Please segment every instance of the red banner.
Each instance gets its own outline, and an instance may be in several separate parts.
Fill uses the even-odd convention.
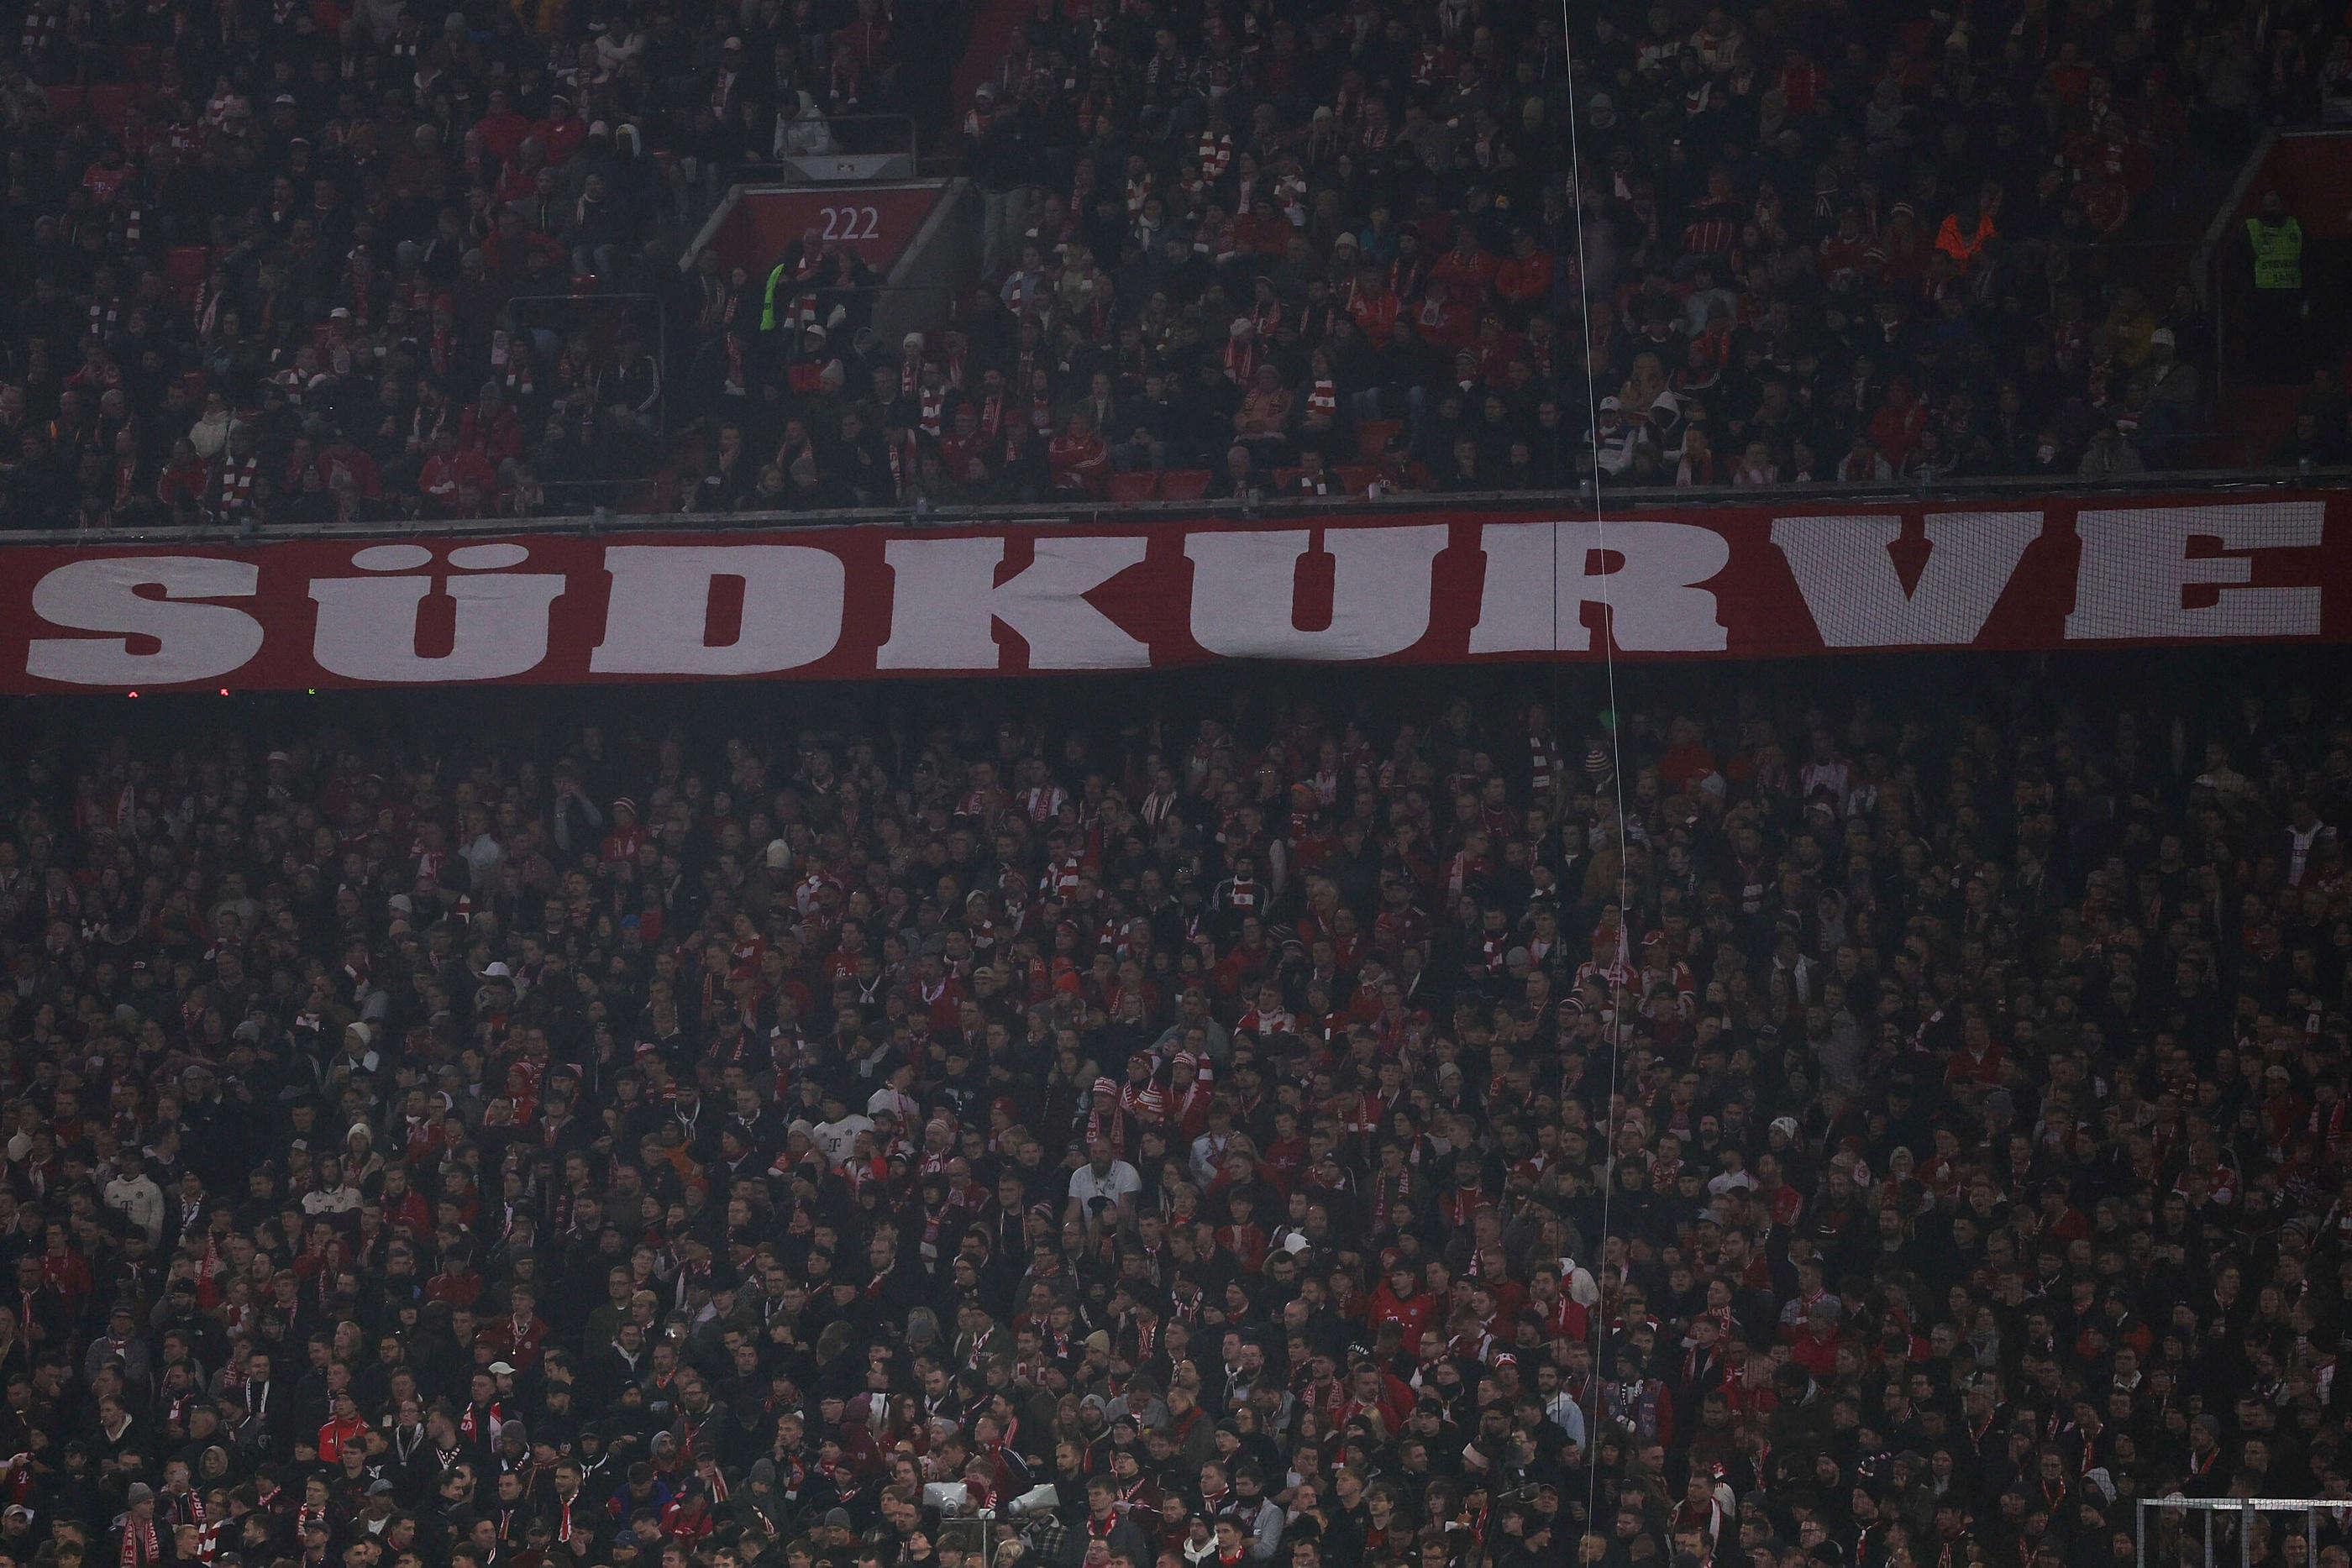
[[[1625,657],[1769,657],[1864,650],[1954,648],[2015,650],[2226,641],[2352,641],[2352,500],[2268,492],[2258,498],[2067,499],[2037,506],[1663,510],[1597,519],[1522,512],[1351,515],[1240,525],[1213,520],[1135,526],[790,529],[171,547],[24,546],[0,551],[0,691],[331,687],[469,682],[577,683],[782,676],[801,679],[1178,667],[1226,658],[1433,664],[1599,658],[1605,627]]]
[[[811,233],[820,234],[830,246],[852,249],[886,277],[920,229],[945,185],[941,181],[885,185],[756,187],[737,193],[709,243],[727,267],[742,267],[755,285],[761,283],[792,243]]]

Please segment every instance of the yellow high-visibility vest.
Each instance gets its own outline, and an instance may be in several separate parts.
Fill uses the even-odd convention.
[[[768,276],[765,285],[759,329],[763,332],[774,331],[777,324],[776,296],[785,278],[788,268],[785,262],[780,261]]]
[[[2253,257],[2254,281],[2256,288],[2276,290],[2299,289],[2302,285],[2300,256],[2303,246],[2303,234],[2297,220],[2290,215],[2273,226],[2253,216],[2245,220]]]

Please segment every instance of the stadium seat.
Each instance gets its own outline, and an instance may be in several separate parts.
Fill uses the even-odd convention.
[[[164,254],[163,268],[166,279],[183,302],[192,305],[200,294],[209,268],[211,251],[208,246],[190,245],[173,247]]]
[[[1205,494],[1213,476],[1210,470],[1202,469],[1169,470],[1162,475],[1159,487],[1160,498],[1167,500],[1197,500]]]
[[[1140,504],[1151,500],[1157,491],[1160,475],[1150,471],[1114,472],[1108,478],[1106,498],[1114,504],[1126,505]]]
[[[97,84],[88,89],[88,106],[90,118],[109,131],[119,134],[127,122],[128,111],[133,98],[133,89],[130,84],[116,82]]]
[[[1377,459],[1384,451],[1390,438],[1404,429],[1404,421],[1380,419],[1364,421],[1358,427],[1358,451],[1363,457]]]
[[[1378,466],[1368,465],[1341,465],[1336,472],[1349,494],[1360,496],[1365,494],[1379,473]]]
[[[47,89],[50,117],[53,122],[61,128],[74,128],[83,123],[88,114],[86,89],[78,86],[58,86]]]

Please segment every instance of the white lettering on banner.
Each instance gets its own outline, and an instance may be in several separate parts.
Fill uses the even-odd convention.
[[[846,574],[842,559],[829,550],[799,545],[640,546],[609,547],[604,560],[612,583],[603,642],[591,653],[590,670],[598,674],[738,676],[780,672],[816,662],[835,650],[843,626]],[[707,642],[713,585],[727,577],[742,583],[741,620],[733,641],[717,646]]]
[[[260,621],[236,607],[187,601],[256,594],[259,568],[249,561],[189,557],[85,558],[46,573],[32,589],[31,606],[37,615],[56,627],[119,634],[111,637],[33,639],[28,647],[26,673],[40,679],[89,685],[134,685],[219,678],[241,667],[261,649],[265,633]],[[151,637],[160,644],[153,653],[131,653],[128,635]],[[136,591],[143,587],[161,588],[163,599],[146,598]]]
[[[1377,659],[1403,652],[1423,639],[1431,621],[1434,559],[1448,542],[1449,529],[1442,525],[1324,529],[1323,547],[1334,560],[1329,624],[1311,632],[1297,627],[1296,571],[1312,537],[1308,529],[1205,533],[1188,535],[1185,551],[1195,564],[1191,605],[1192,638],[1206,651],[1224,657],[1354,661]]]
[[[1001,666],[992,624],[999,620],[1027,642],[1030,670],[1081,670],[1149,667],[1150,650],[1086,601],[1084,595],[1143,560],[1149,539],[1139,535],[1100,537],[1038,537],[1032,564],[1000,585],[994,580],[1007,543],[1002,536],[892,539],[885,549],[894,578],[890,637],[877,652],[877,668],[889,670],[994,670]]]
[[[1718,620],[1717,596],[1704,586],[1729,561],[1730,545],[1725,536],[1707,527],[1630,517],[1622,520],[1486,525],[1480,536],[1486,564],[1480,614],[1467,645],[1470,654],[1590,651],[1591,635],[1581,618],[1586,603],[1607,603],[1616,647],[1630,652],[1715,652],[1727,647],[1727,633]]]
[[[1981,630],[2029,546],[2043,528],[2044,517],[2037,512],[1956,512],[1929,515],[1924,521],[1926,560],[1908,593],[1889,549],[1901,537],[1902,518],[1881,515],[1775,518],[1770,537],[1787,559],[1825,645],[1831,649],[1969,644]]]
[[[2244,584],[2252,579],[2252,561],[2241,558],[2189,559],[2187,546],[2198,536],[2218,538],[2224,550],[2317,547],[2322,542],[2326,508],[2320,500],[2081,511],[2074,525],[2082,544],[2074,611],[2065,621],[2068,641],[2143,638],[2294,637],[2317,635],[2322,630],[2322,590],[2318,585],[2253,588],[2221,586],[2215,603],[2189,608],[2183,591],[2191,586]]]
[[[514,573],[501,570],[527,559],[527,548],[508,542],[467,546],[450,552],[449,565],[477,574],[449,577],[443,591],[456,601],[455,631],[449,653],[430,658],[416,652],[420,607],[436,580],[429,574],[313,579],[309,592],[319,607],[312,657],[322,670],[352,679],[397,684],[507,679],[528,673],[542,662],[548,650],[551,602],[564,591],[566,579],[561,573]],[[383,545],[359,550],[352,564],[370,573],[405,572],[430,563],[432,551],[420,545]]]

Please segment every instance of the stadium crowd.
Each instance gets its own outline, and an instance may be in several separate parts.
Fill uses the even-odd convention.
[[[730,175],[747,165],[906,132],[874,120],[940,101],[967,18],[959,0],[766,0],[695,10],[622,0],[430,6],[400,0],[166,0],[142,5],[26,0],[0,31],[0,148],[6,167],[0,255],[7,330],[0,353],[0,503],[10,527],[86,527],[197,520],[310,522],[423,516],[491,517],[554,508],[583,481],[651,471],[662,459],[662,322],[651,308],[564,308],[563,298],[677,289],[676,256]]]
[[[2210,336],[2167,236],[2195,232],[2257,131],[2352,112],[2352,36],[2326,6],[2015,0],[1917,8],[1867,3],[1599,5],[1575,13],[1575,92],[1559,15],[1531,3],[1171,5],[1044,0],[970,106],[945,104],[968,8],[947,0],[757,0],[697,12],[625,0],[465,5],[437,16],[399,0],[29,0],[0,57],[9,329],[0,358],[0,504],[12,522],[86,527],[172,519],[291,522],[548,512],[593,497],[704,511],[1109,496],[1553,487],[1598,469],[1620,485],[1778,485],[1995,475],[2101,476],[2213,461]],[[955,121],[984,208],[984,279],[912,336],[874,330],[874,271],[840,246],[794,241],[769,271],[670,265],[719,187],[749,161],[831,146],[877,108]],[[645,309],[516,310],[517,298],[666,293],[668,329]],[[2323,398],[2288,461],[2343,455],[2342,398]],[[2334,354],[2282,316],[2285,380]],[[659,472],[653,489],[596,486]]]
[[[1887,5],[1507,6],[1455,2],[1415,6],[1255,5],[1189,21],[1150,6],[1101,7],[1076,23],[1044,15],[968,121],[1007,308],[1033,317],[1055,421],[1043,462],[1054,488],[1093,487],[1092,471],[1173,464],[1213,471],[1219,489],[1329,490],[1326,465],[1370,465],[1383,486],[1465,490],[1554,487],[1591,475],[1591,410],[1605,483],[1690,486],[2117,473],[2200,462],[2210,416],[2200,366],[2210,336],[2174,252],[2107,248],[2179,224],[2200,160],[2231,167],[2257,122],[2313,118],[2346,87],[2339,18],[2165,4],[1914,7]],[[1034,374],[1025,353],[1010,381],[1017,408]]]
[[[2136,1498],[2315,1495],[2322,1563],[2352,1545],[2352,1456],[2334,1385],[2352,1270],[2346,1067],[2352,956],[2352,723],[2307,659],[2252,685],[2176,663],[2164,705],[2063,674],[1955,703],[1959,666],[1646,685],[1620,719],[1589,680],[1431,685],[1358,678],[1337,705],[1298,681],[1129,689],[1121,720],[1043,721],[1017,696],[864,703],[847,721],[541,695],[512,724],[294,707],[239,724],[200,706],[28,726],[0,781],[0,1558],[21,1568],[869,1568],[1013,1562],[1092,1568],[2011,1567],[2132,1562]],[[2263,1519],[2247,1561],[2309,1564],[2300,1522]],[[2153,1562],[2194,1561],[2200,1526],[2158,1515]],[[990,1509],[985,1544],[942,1516]]]

